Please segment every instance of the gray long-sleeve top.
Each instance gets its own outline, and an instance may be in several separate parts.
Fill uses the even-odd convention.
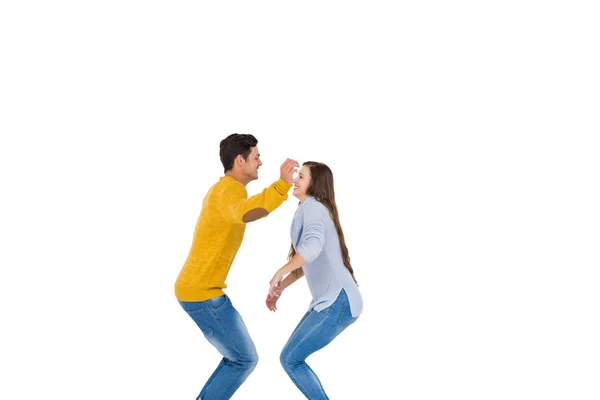
[[[309,196],[298,206],[291,224],[291,240],[295,249],[307,262],[302,268],[313,298],[309,306],[309,310],[321,311],[335,302],[341,290],[345,290],[350,303],[351,312],[353,317],[357,317],[362,313],[363,303],[361,294],[349,271],[344,264],[339,240],[335,226],[327,208],[313,197]]]

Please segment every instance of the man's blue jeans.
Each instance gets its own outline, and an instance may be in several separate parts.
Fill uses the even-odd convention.
[[[307,357],[324,347],[349,326],[356,321],[358,317],[352,317],[348,299],[343,289],[335,302],[329,307],[318,312],[313,310],[306,313],[297,326],[283,349],[280,358],[283,368],[300,391],[310,400],[329,400],[318,377],[305,361]]]
[[[223,295],[215,298],[200,302],[179,302],[183,308],[199,327],[207,339],[223,356],[221,362],[208,380],[196,400],[223,400],[230,399],[235,392],[252,372],[257,365],[258,357],[254,344],[240,315],[235,308],[227,295]]]

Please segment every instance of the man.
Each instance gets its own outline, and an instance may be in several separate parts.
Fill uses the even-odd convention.
[[[195,322],[208,340],[224,357],[199,394],[196,400],[229,400],[255,368],[258,358],[254,344],[241,317],[224,291],[227,286],[225,281],[243,238],[246,224],[264,217],[277,208],[287,199],[295,170],[300,167],[297,161],[288,158],[280,167],[280,179],[256,195],[248,198],[245,186],[258,178],[258,169],[262,164],[257,146],[258,141],[252,134],[231,134],[220,142],[220,157],[225,173],[208,191],[204,199],[188,257],[175,283],[175,295],[183,308]]]

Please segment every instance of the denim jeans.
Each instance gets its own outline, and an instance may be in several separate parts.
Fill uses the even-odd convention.
[[[255,347],[242,318],[235,308],[227,294],[201,302],[179,302],[183,308],[198,326],[206,338],[220,353],[223,357],[219,364],[202,389],[196,400],[223,400],[230,399],[236,391],[252,372],[257,365],[258,357]]]
[[[329,307],[318,312],[314,310],[307,312],[302,318],[284,347],[280,356],[280,361],[287,374],[302,393],[310,400],[322,400],[329,399],[318,377],[305,361],[307,357],[326,346],[345,329],[358,319],[351,316],[349,302],[346,294],[343,289],[335,302]]]

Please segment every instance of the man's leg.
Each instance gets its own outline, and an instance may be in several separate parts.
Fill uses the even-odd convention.
[[[226,400],[231,398],[235,392],[253,371],[258,361],[258,356],[253,342],[241,317],[232,304],[228,296],[222,296],[202,302],[190,303],[181,302],[182,306],[200,328],[208,340],[224,357],[204,386],[197,400]]]

